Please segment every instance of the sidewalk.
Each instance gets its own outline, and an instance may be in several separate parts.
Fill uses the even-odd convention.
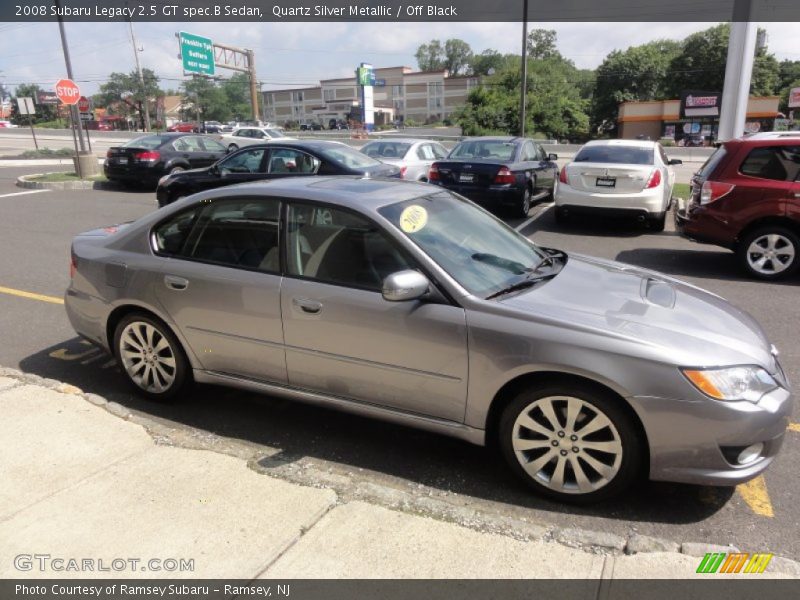
[[[695,575],[700,558],[674,552],[652,552],[630,555],[591,553],[550,541],[525,541],[356,501],[342,502],[332,490],[299,485],[256,472],[242,459],[207,451],[172,447],[153,439],[139,423],[143,417],[129,416],[121,406],[48,379],[35,386],[8,370],[12,377],[0,377],[0,416],[4,427],[0,471],[0,578],[90,577],[293,578],[556,578],[599,579],[710,577]],[[15,556],[47,553],[52,558],[103,561],[107,565],[117,558],[141,560],[194,559],[194,571],[155,573],[137,567],[105,572],[40,572],[37,563],[31,571],[15,569]],[[772,566],[759,578],[782,576]]]

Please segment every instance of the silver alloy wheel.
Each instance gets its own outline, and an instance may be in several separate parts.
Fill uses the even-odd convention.
[[[527,186],[523,194],[523,203],[522,210],[525,216],[527,216],[531,208],[531,194],[530,190]]]
[[[795,258],[795,247],[791,240],[777,233],[769,233],[754,239],[747,249],[747,258],[748,264],[753,271],[765,275],[773,275],[783,272],[791,265]]]
[[[127,325],[120,336],[119,347],[119,354],[122,360],[123,366],[130,378],[143,390],[153,393],[163,393],[170,389],[175,381],[177,369],[175,353],[167,338],[151,324],[143,321],[134,321]]]
[[[586,494],[598,490],[611,482],[620,470],[623,454],[621,437],[613,422],[596,406],[579,398],[568,396],[550,396],[533,401],[519,415],[515,421],[512,432],[512,444],[517,460],[530,477],[538,483],[558,493],[571,494]]]

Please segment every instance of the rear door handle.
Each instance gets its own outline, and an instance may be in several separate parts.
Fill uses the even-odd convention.
[[[187,279],[180,277],[169,275],[164,276],[164,282],[167,288],[178,291],[182,291],[188,288],[189,282]]]
[[[294,305],[302,310],[303,312],[311,314],[317,314],[322,310],[322,305],[320,302],[304,298],[294,298],[292,301]]]

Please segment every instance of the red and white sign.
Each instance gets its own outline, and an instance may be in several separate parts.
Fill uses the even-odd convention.
[[[792,88],[789,93],[788,107],[792,108],[796,108],[800,107],[800,87]]]
[[[70,105],[74,105],[78,103],[81,97],[79,88],[75,83],[75,82],[69,79],[60,79],[55,85],[55,91],[58,98],[63,104]]]
[[[78,103],[78,108],[81,113],[88,113],[91,107],[89,99],[84,96],[80,96]]]

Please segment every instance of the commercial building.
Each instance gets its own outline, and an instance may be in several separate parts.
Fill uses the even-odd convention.
[[[449,118],[454,111],[465,104],[469,91],[479,85],[479,77],[452,77],[445,71],[414,72],[410,67],[399,66],[374,69],[376,79],[382,83],[373,89],[376,125],[397,120],[421,123],[439,121]],[[350,114],[359,114],[359,92],[355,74],[351,77],[321,80],[320,85],[315,87],[272,90],[264,92],[265,119],[281,124],[291,121],[302,123],[319,123],[326,126],[331,119],[346,120]]]
[[[718,117],[693,117],[681,118],[680,99],[659,101],[625,102],[619,105],[618,118],[618,138],[634,139],[638,137],[648,137],[654,140],[664,137],[679,140],[690,134],[699,134],[712,138],[716,138],[718,123]],[[746,132],[773,131],[775,124],[775,119],[780,117],[778,96],[750,97],[747,110]]]

